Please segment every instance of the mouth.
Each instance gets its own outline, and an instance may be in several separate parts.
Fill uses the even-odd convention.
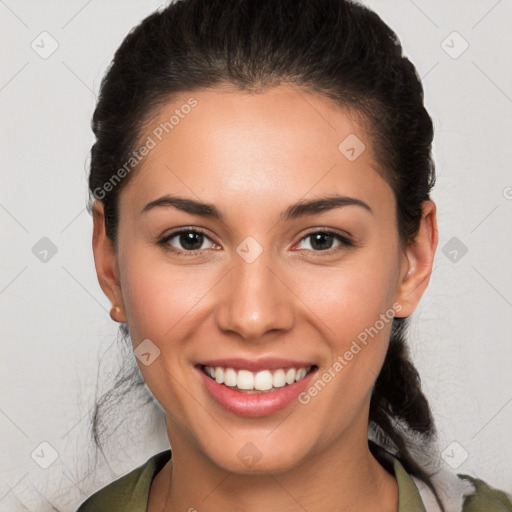
[[[225,411],[241,417],[260,418],[274,414],[291,406],[295,403],[295,407],[301,406],[300,396],[311,383],[315,375],[319,370],[318,365],[300,363],[295,366],[282,366],[290,363],[283,360],[274,360],[269,363],[274,368],[268,368],[268,360],[266,366],[260,361],[254,370],[247,370],[247,366],[255,367],[255,363],[243,362],[244,369],[234,364],[236,360],[229,360],[233,366],[220,366],[221,360],[217,361],[213,364],[196,364],[195,368],[206,393],[217,406],[221,406]]]
[[[253,371],[246,369],[239,369],[227,366],[199,364],[195,366],[202,371],[207,377],[222,386],[242,394],[264,394],[273,393],[301,381],[319,368],[316,364],[306,366],[299,364],[296,366],[285,366],[278,368],[267,368],[257,371]]]

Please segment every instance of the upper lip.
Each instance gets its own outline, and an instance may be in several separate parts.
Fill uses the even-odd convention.
[[[233,358],[217,359],[202,361],[196,364],[205,366],[231,368],[238,370],[244,369],[250,371],[254,371],[291,368],[307,368],[315,364],[311,362],[306,362],[289,359],[276,358],[272,357],[266,357],[256,360],[251,360],[243,358]]]

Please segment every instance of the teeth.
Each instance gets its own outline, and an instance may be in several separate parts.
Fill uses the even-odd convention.
[[[237,373],[231,368],[227,368],[225,372],[224,373],[224,384],[227,386],[237,386]]]
[[[276,387],[283,387],[286,383],[286,378],[285,373],[283,369],[279,369],[274,372],[273,379],[273,386]]]
[[[203,371],[218,383],[231,387],[236,387],[241,390],[254,390],[265,391],[291,384],[304,378],[312,367],[303,368],[276,369],[273,373],[269,370],[263,370],[255,373],[247,370],[236,370],[230,368],[204,366]]]
[[[268,369],[257,373],[254,379],[254,389],[259,390],[267,390],[272,389],[273,385],[273,378],[271,373]]]
[[[255,379],[252,373],[246,370],[241,370],[238,372],[237,383],[237,388],[246,390],[255,389],[254,386]],[[215,380],[219,383],[217,379]],[[216,370],[217,371],[218,367]]]
[[[217,367],[216,369],[215,367],[215,374],[214,372],[215,378],[215,380],[220,384],[222,384],[224,381],[224,372],[222,368],[221,367]]]

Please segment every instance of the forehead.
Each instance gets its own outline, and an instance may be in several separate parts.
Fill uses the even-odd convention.
[[[148,142],[151,148],[139,163],[128,186],[121,196],[139,205],[165,193],[178,192],[196,197],[217,204],[220,194],[229,205],[248,205],[248,200],[276,200],[290,202],[306,197],[336,192],[358,197],[367,201],[392,199],[390,187],[382,177],[369,139],[348,110],[334,104],[321,95],[309,93],[294,86],[281,85],[263,92],[254,93],[225,88],[205,89],[182,93],[158,108],[147,122],[140,136],[141,143]]]

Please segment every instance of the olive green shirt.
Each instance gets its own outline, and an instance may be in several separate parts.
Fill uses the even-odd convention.
[[[86,499],[79,507],[76,512],[147,512],[147,505],[151,483],[158,473],[171,458],[172,454],[170,448],[149,458],[145,463],[97,491]],[[463,512],[512,512],[512,502],[504,492],[492,488],[481,480],[465,475],[457,475],[461,478],[469,479],[475,488],[475,493],[466,497],[463,508]],[[393,457],[393,468],[399,491],[399,512],[427,512],[416,484],[397,459]]]

